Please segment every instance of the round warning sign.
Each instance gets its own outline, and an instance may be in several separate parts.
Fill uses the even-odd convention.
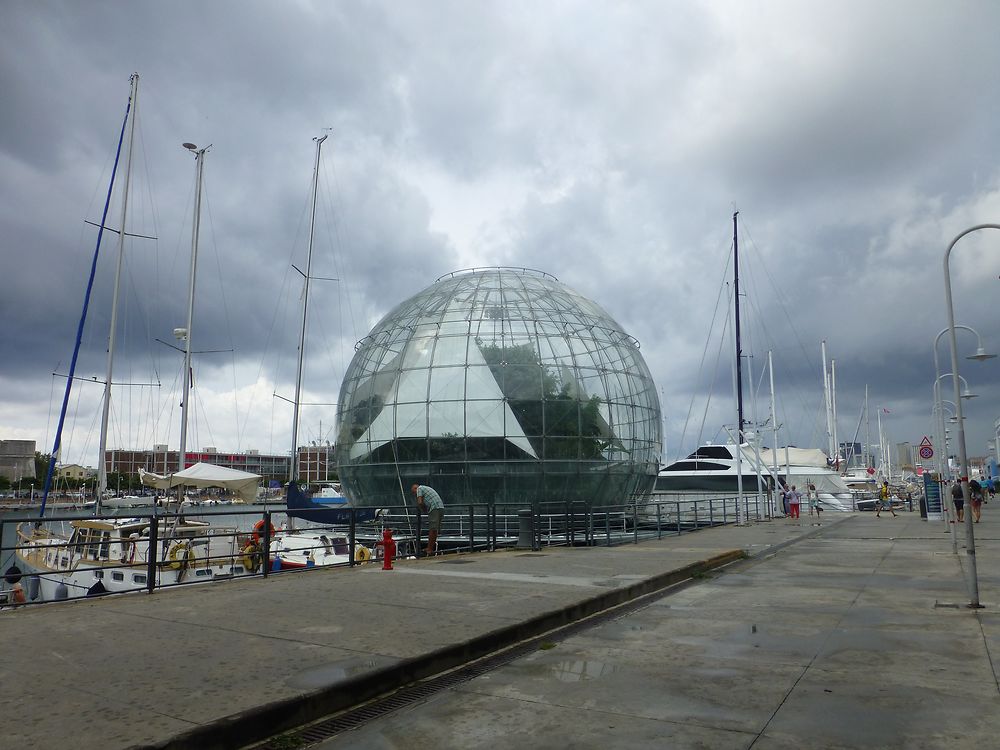
[[[933,448],[925,445],[920,447],[919,454],[922,459],[929,459],[933,457],[934,453]]]

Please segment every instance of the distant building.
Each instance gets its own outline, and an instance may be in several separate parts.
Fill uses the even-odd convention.
[[[914,459],[915,453],[914,448],[910,442],[902,442],[896,444],[896,467],[912,470],[916,463]]]
[[[35,478],[35,440],[0,440],[0,475],[14,482]]]
[[[77,464],[67,464],[58,466],[57,465],[56,472],[57,479],[72,479],[77,480],[86,479],[96,475],[96,470],[91,467],[87,467]]]
[[[335,447],[328,444],[299,447],[298,451],[299,467],[299,479],[306,483],[312,484],[335,481],[338,477],[334,455]]]
[[[216,447],[206,447],[199,451],[185,451],[184,469],[196,463],[201,462],[261,475],[265,481],[275,480],[283,483],[288,479],[290,459],[288,455],[268,455],[252,449],[238,453],[219,452]],[[106,450],[104,458],[107,473],[118,472],[131,475],[138,474],[140,468],[146,471],[161,474],[167,474],[179,471],[179,451],[169,449],[167,445],[157,444],[150,450]]]

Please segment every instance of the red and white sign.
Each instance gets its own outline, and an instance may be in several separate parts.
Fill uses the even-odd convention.
[[[922,459],[930,459],[934,456],[934,452],[933,448],[929,445],[922,445],[919,449],[919,454]]]

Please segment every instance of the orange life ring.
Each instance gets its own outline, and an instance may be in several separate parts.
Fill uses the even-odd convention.
[[[263,519],[261,519],[254,524],[253,529],[252,536],[255,542],[262,543],[262,538],[263,540],[265,526],[269,527],[268,536],[273,539],[275,534],[275,527],[271,524]]]

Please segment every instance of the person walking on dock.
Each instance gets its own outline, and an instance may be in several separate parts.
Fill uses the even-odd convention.
[[[807,485],[807,489],[806,493],[808,508],[808,513],[811,517],[814,513],[819,517],[820,509],[818,502],[818,493],[814,484],[811,480]]]
[[[416,484],[412,484],[411,491],[415,497],[417,505],[420,510],[426,512],[428,517],[428,541],[426,551],[427,556],[433,555],[436,548],[437,537],[440,530],[444,512],[443,502],[439,494],[432,487]]]
[[[887,481],[883,481],[882,486],[879,491],[879,497],[876,503],[876,518],[880,518],[881,511],[887,509],[895,519],[896,515],[892,506],[891,495],[891,491]]]
[[[796,486],[793,485],[790,492],[789,499],[789,503],[790,517],[794,519],[799,519],[800,515],[801,493],[798,492]]]
[[[960,523],[964,521],[964,497],[961,482],[955,481],[952,487],[951,493],[956,516],[956,520]]]
[[[971,510],[974,522],[977,523],[980,521],[982,505],[984,501],[984,492],[981,484],[977,480],[973,479],[969,483],[970,492]]]

